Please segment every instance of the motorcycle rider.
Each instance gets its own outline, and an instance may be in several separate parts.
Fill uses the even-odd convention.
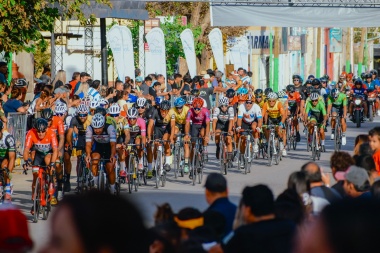
[[[359,79],[354,82],[354,86],[351,92],[353,96],[359,95],[363,101],[364,100],[365,100],[367,91],[366,90],[363,86],[363,83],[361,79]],[[362,104],[364,111],[363,120],[364,120],[368,119],[366,117],[368,110],[367,103],[365,103],[363,102]],[[352,100],[349,107],[349,110],[351,121],[353,117],[353,114],[354,100]]]

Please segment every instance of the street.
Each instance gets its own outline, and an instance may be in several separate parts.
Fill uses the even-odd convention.
[[[197,184],[193,186],[188,176],[175,180],[173,170],[168,173],[166,186],[163,188],[156,189],[153,179],[149,180],[148,185],[139,187],[139,191],[129,195],[126,184],[122,185],[121,196],[132,199],[141,211],[148,227],[153,224],[153,215],[156,209],[156,205],[169,202],[175,212],[185,207],[190,206],[198,208],[202,211],[208,207],[204,197],[204,191],[203,184]],[[291,172],[299,170],[302,164],[311,160],[311,152],[307,153],[305,144],[306,142],[301,130],[301,141],[297,146],[297,151],[290,150],[287,157],[283,158],[279,165],[267,166],[267,160],[259,159],[253,161],[253,165],[251,169],[251,173],[244,175],[242,171],[236,169],[236,163],[234,168],[229,171],[227,177],[230,196],[233,202],[238,203],[240,194],[245,186],[258,184],[260,183],[267,184],[274,192],[276,196],[285,189],[288,177]],[[32,204],[31,197],[31,187],[32,179],[31,170],[27,175],[23,175],[20,167],[18,167],[13,174],[14,193],[13,194],[13,204],[18,205],[31,221],[30,209]],[[46,241],[49,231],[48,225],[49,221],[39,220],[39,223],[29,223],[30,233],[35,244],[33,252],[37,252]],[[348,122],[347,141],[347,145],[341,149],[344,151],[352,152],[355,138],[358,134],[365,134],[372,128],[379,124],[379,118],[375,118],[375,122],[367,122],[363,123],[361,128],[357,128],[350,122]],[[331,176],[331,172],[329,168],[329,160],[334,148],[333,143],[330,139],[331,130],[329,126],[326,136],[326,153],[322,153],[320,161],[317,161],[323,169],[324,172],[330,174],[331,184],[334,184],[334,180]],[[209,161],[206,165],[203,181],[205,181],[208,173],[213,172],[219,172],[219,164],[215,156],[215,145],[212,141],[208,149],[209,153]],[[71,178],[72,186],[73,191],[76,186],[75,166]]]

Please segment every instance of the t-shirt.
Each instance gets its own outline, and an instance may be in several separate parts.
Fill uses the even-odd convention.
[[[190,87],[188,83],[187,85],[185,82],[184,87],[181,91],[180,94],[182,96],[186,95],[183,93],[186,91],[190,91]]]
[[[154,100],[157,96],[157,93],[155,89],[153,87],[149,87],[149,95],[153,96]]]
[[[373,155],[373,157],[376,167],[376,169],[379,175],[380,175],[380,150],[376,151]]]
[[[8,116],[8,112],[9,113],[17,112],[17,109],[21,107],[22,106],[22,102],[20,100],[14,99],[10,99],[6,101],[3,106],[3,109],[6,117]]]
[[[211,96],[214,92],[214,88],[212,87],[208,88],[200,88],[200,94],[199,96],[205,100],[207,104],[207,108],[210,110],[211,109],[210,94]]]
[[[243,120],[244,122],[249,124],[253,122],[254,120],[262,118],[260,106],[256,104],[252,104],[252,106],[250,110],[247,110],[245,104],[241,104],[239,105],[238,114],[238,118]]]
[[[140,90],[141,90],[143,95],[148,95],[149,93],[149,87],[145,82],[140,85],[142,86],[139,86]]]

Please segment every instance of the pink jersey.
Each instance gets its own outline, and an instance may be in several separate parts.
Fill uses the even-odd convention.
[[[126,128],[126,129],[130,131],[130,134],[133,138],[139,135],[144,136],[146,136],[146,124],[144,119],[139,117],[138,117],[135,125],[132,125],[134,126],[128,124]]]
[[[191,108],[188,112],[186,119],[186,121],[192,121],[192,124],[198,125],[205,124],[205,123],[210,121],[210,114],[208,110],[208,109],[203,107],[198,114],[196,112],[195,114],[194,108]]]

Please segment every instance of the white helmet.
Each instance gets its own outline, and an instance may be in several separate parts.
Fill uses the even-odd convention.
[[[104,126],[105,124],[105,118],[102,114],[98,113],[97,113],[92,117],[91,126],[94,128],[100,128]]]
[[[190,95],[189,95],[186,100],[187,100],[186,103],[188,104],[192,104],[195,97],[196,96]]]
[[[278,95],[274,92],[270,92],[267,96],[268,99],[278,99]]]
[[[62,103],[57,103],[55,107],[55,114],[63,114],[67,112],[67,108],[66,104]]]
[[[100,105],[99,102],[100,101],[94,101],[94,100],[90,102],[90,107],[89,105],[90,109],[95,109]]]
[[[119,105],[117,103],[113,103],[108,109],[108,113],[111,114],[120,114],[121,109]]]
[[[312,92],[310,95],[310,99],[312,100],[316,100],[319,99],[319,94],[316,92]]]
[[[108,100],[107,100],[103,98],[99,100],[99,105],[104,106],[104,105],[108,105],[109,104]]]
[[[251,93],[249,93],[246,101],[253,101],[254,99],[254,95]]]
[[[287,96],[286,92],[282,90],[278,92],[278,96],[279,98],[283,98]]]
[[[129,109],[128,110],[127,114],[128,118],[137,118],[138,116],[138,112],[136,108],[133,107]]]
[[[145,106],[147,101],[146,98],[140,97],[142,98],[138,98],[136,103],[137,105],[137,106],[141,107]]]
[[[227,106],[229,105],[229,99],[226,97],[221,97],[219,100],[219,105],[222,106],[224,105]]]
[[[81,99],[81,103],[85,104],[88,108],[89,107],[91,102],[92,101],[90,97],[83,97],[85,98]]]
[[[89,111],[87,106],[85,105],[87,104],[83,104],[81,103],[77,108],[77,113],[80,114],[87,114],[88,112]]]

